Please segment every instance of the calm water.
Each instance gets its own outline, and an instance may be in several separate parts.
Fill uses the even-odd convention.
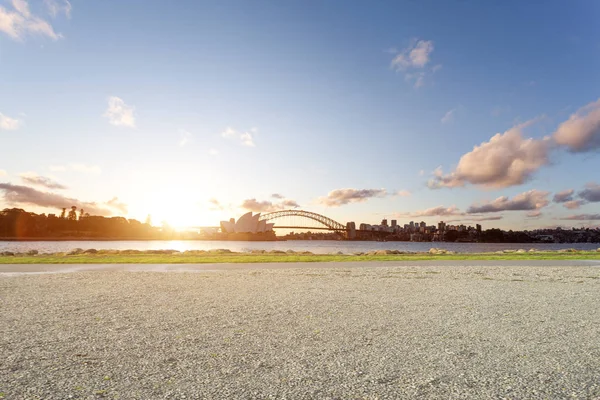
[[[582,250],[596,250],[600,245],[591,243],[554,244],[468,243],[416,242],[331,241],[316,241],[309,241],[247,242],[221,241],[64,241],[14,242],[0,241],[0,251],[25,252],[32,250],[37,250],[42,253],[66,252],[76,248],[89,249],[119,249],[151,250],[170,249],[181,251],[193,250],[229,249],[238,252],[250,251],[254,249],[265,250],[279,250],[310,251],[317,254],[335,253],[339,252],[348,253],[387,249],[414,252],[422,252],[434,247],[467,253],[490,252],[507,249],[523,249],[556,250],[572,248]]]

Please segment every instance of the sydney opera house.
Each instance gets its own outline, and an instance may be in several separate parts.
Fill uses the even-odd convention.
[[[228,239],[235,240],[275,240],[275,235],[273,229],[274,224],[263,220],[259,222],[260,213],[253,215],[253,212],[248,212],[240,217],[236,222],[234,218],[232,218],[228,221],[220,221],[221,232],[228,235]]]

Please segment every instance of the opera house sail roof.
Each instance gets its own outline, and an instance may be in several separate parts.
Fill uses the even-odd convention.
[[[236,222],[233,218],[228,221],[221,221],[220,224],[222,233],[262,233],[272,231],[274,224],[264,221],[259,221],[260,213],[255,214],[254,216],[252,212],[248,212],[240,217]]]

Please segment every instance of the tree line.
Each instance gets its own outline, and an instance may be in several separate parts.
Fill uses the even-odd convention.
[[[116,239],[128,238],[135,239],[154,239],[167,238],[172,232],[152,226],[149,216],[145,223],[134,219],[127,219],[123,217],[110,217],[94,216],[74,206],[69,209],[63,208],[60,214],[38,214],[18,208],[6,208],[0,212],[0,237],[21,239],[34,238],[50,238],[54,239],[67,238]]]

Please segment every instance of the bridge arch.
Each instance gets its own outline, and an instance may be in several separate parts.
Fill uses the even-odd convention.
[[[330,230],[337,231],[346,231],[346,226],[340,223],[325,216],[315,213],[307,211],[301,210],[283,210],[260,215],[259,220],[271,221],[275,219],[287,217],[301,217],[313,220],[320,223],[326,227]]]

